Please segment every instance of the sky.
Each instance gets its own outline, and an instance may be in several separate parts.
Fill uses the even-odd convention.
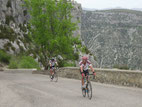
[[[116,8],[125,8],[129,9],[140,8],[142,9],[142,0],[73,0],[76,1],[79,3],[81,3],[83,8],[97,9],[101,9]]]

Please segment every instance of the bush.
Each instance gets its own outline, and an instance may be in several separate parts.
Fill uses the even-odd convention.
[[[0,50],[0,62],[8,64],[10,62],[10,58],[11,58],[9,54],[8,54],[2,50]]]
[[[72,40],[73,45],[76,44],[80,45],[81,44],[81,40],[79,40],[79,37],[73,37]]]
[[[19,68],[38,68],[39,70],[39,65],[38,64],[32,57],[28,56],[23,56],[20,61],[19,66]]]
[[[18,63],[16,61],[12,60],[11,59],[9,66],[10,69],[17,69],[18,67]]]
[[[40,69],[39,64],[34,60],[35,59],[30,56],[18,56],[20,57],[12,58],[11,62],[10,60],[9,68],[13,69],[20,68],[35,68]]]
[[[64,67],[65,61],[64,60],[60,60],[59,58],[58,63],[59,68],[60,67]]]
[[[79,58],[79,54],[78,53],[74,53],[74,60],[78,60]]]
[[[12,7],[11,2],[12,1],[8,0],[6,7],[7,6],[8,7]]]
[[[74,63],[68,63],[67,61],[64,65],[64,67],[75,67],[77,65],[73,62]]]
[[[59,67],[75,67],[76,66],[75,61],[69,62],[67,61],[69,60],[58,60],[58,63]]]
[[[77,49],[81,49],[82,47],[80,43],[78,46],[77,44]]]

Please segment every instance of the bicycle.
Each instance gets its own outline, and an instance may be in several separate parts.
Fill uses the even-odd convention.
[[[92,96],[92,86],[90,80],[90,76],[88,75],[93,75],[93,79],[95,79],[95,76],[92,74],[87,75],[85,78],[84,76],[84,80],[85,88],[82,89],[82,93],[83,97],[86,97],[86,92],[87,94],[89,99],[91,100]]]
[[[55,67],[52,68],[53,72],[52,70],[53,74],[53,75],[50,74],[51,81],[55,80],[56,83],[58,80],[58,73],[56,72],[58,68],[56,66],[56,70]],[[51,77],[52,77],[52,78],[51,79]]]

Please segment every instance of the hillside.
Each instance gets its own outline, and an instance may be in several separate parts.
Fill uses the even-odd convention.
[[[133,10],[119,9],[114,9],[112,10],[92,11],[83,11],[82,16],[82,24],[81,33],[82,33],[81,37],[85,44],[89,49],[97,58],[97,62],[98,62],[100,67],[108,68],[116,66],[126,66],[132,69],[142,69],[142,19],[142,12]]]

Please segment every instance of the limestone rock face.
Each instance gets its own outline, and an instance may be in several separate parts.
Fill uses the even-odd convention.
[[[115,66],[127,66],[131,69],[142,69],[142,12],[138,11],[130,10],[125,10],[121,9],[123,10],[116,10],[96,11],[83,11],[82,14],[81,37],[84,42],[84,43],[92,53],[96,56],[99,67],[102,67],[111,68]]]
[[[1,9],[0,7],[0,13],[3,15],[0,16],[0,20],[5,23],[6,19],[8,16],[11,17],[11,20],[12,18],[15,23],[16,21],[16,24],[23,24],[25,20],[26,22],[28,18],[28,16],[27,11],[25,7],[22,7],[23,1],[24,0],[1,0],[0,3],[1,1],[0,5]]]
[[[21,50],[25,50],[27,49],[27,45],[25,41],[24,43],[24,39],[27,38],[27,22],[29,19],[30,18],[25,7],[21,6],[24,4],[23,0],[1,0],[0,3],[0,35],[0,49],[3,49],[7,51],[12,54],[20,52]]]

